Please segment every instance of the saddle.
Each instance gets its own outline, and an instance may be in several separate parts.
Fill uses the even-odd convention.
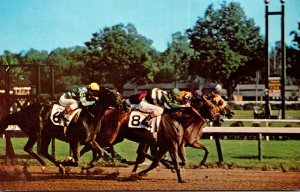
[[[73,111],[69,114],[66,115],[64,114],[65,112],[65,107],[57,104],[54,104],[51,113],[50,118],[53,124],[59,126],[68,126],[72,120],[75,122],[76,122],[79,116],[82,109],[79,108]],[[65,118],[62,117],[65,115],[65,117]]]

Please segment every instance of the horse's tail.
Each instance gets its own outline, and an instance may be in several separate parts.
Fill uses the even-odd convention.
[[[0,135],[7,129],[9,125],[18,125],[18,126],[22,131],[29,132],[27,131],[34,133],[38,128],[40,124],[40,118],[39,118],[42,107],[42,105],[38,103],[34,103],[24,108],[17,112],[10,114],[6,116],[0,120]]]
[[[7,115],[3,118],[0,120],[0,134],[1,136],[4,132],[6,128],[7,129],[10,124],[14,124],[14,122],[13,122],[15,114],[9,114]]]

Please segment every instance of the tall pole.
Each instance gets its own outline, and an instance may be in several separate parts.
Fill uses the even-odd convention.
[[[269,12],[268,8],[269,0],[263,0],[265,1],[266,9],[265,16],[266,14],[266,27],[265,25],[266,31],[265,52],[265,56],[266,80],[265,85],[266,105],[266,115],[267,119],[270,115],[269,100],[269,84],[268,79],[270,74],[269,69],[269,64],[268,43],[269,38],[268,29],[268,16],[271,15],[281,15],[281,53],[282,61],[281,66],[282,64],[281,71],[281,112],[282,110],[281,117],[283,119],[285,119],[285,89],[286,69],[286,56],[284,32],[285,28],[284,23],[285,21],[284,16],[285,12],[284,7],[285,0],[280,0],[280,1],[282,5],[282,10],[278,12]]]
[[[10,105],[9,107],[10,93],[10,73],[9,69],[10,71],[10,66],[8,65],[5,69],[5,115],[6,115],[10,113],[9,111]]]
[[[282,113],[281,114],[282,119],[285,119],[285,88],[286,70],[286,56],[285,39],[285,9],[284,0],[281,0],[281,5],[282,3],[281,9],[282,7],[281,16],[281,49],[282,59],[281,76],[281,101],[282,99],[281,105],[281,109]]]
[[[265,118],[269,118],[270,116],[269,99],[269,77],[270,73],[269,68],[269,55],[268,50],[269,40],[269,36],[268,32],[269,32],[268,26],[269,21],[268,16],[269,10],[268,12],[269,6],[269,1],[267,0],[265,0],[265,71],[266,69],[265,74]]]

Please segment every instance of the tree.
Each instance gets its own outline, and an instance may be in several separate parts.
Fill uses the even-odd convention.
[[[262,38],[259,34],[259,27],[256,27],[253,19],[247,19],[244,12],[239,3],[233,2],[230,3],[222,2],[220,9],[214,9],[213,4],[209,5],[204,15],[204,18],[199,18],[193,28],[187,30],[188,38],[189,36],[191,46],[195,51],[195,55],[191,62],[191,66],[190,70],[195,71],[201,76],[209,80],[221,83],[227,90],[228,99],[231,100],[236,85],[242,81],[254,76],[256,71],[263,69],[263,42]]]
[[[0,58],[0,62],[1,64],[12,65],[17,65],[21,64],[25,66],[29,64],[39,64],[44,63],[44,61],[47,57],[47,52],[45,51],[38,51],[34,49],[30,49],[29,51],[23,51],[19,53],[12,53],[8,51],[4,51],[4,53]],[[36,81],[36,70],[31,67],[10,67],[10,68],[6,70],[9,70],[10,78],[10,84],[13,85],[17,85],[23,84],[28,86],[33,85],[35,85]],[[4,83],[4,78],[3,81]]]
[[[128,82],[137,81],[145,81],[145,82],[153,80],[153,73],[157,70],[157,66],[153,62],[151,56],[152,49],[151,48],[152,41],[139,34],[132,23],[125,26],[121,23],[110,28],[106,27],[98,32],[94,33],[92,39],[88,42],[85,43],[87,50],[85,65],[88,73],[91,79],[103,83],[113,83],[118,90],[122,90],[123,85]]]
[[[295,30],[290,33],[294,38],[293,39],[293,45],[288,47],[287,48],[286,52],[287,58],[287,75],[288,75],[298,81],[298,85],[300,81],[300,64],[299,66],[300,60],[300,23],[298,23],[298,31]]]
[[[181,34],[181,32],[177,32],[173,34],[172,35],[172,41],[168,46],[167,50],[163,53],[161,55],[162,59],[162,63],[160,69],[161,69],[159,73],[156,75],[161,78],[156,78],[162,80],[164,80],[164,82],[168,82],[182,80],[186,81],[188,78],[188,74],[187,70],[189,65],[189,62],[193,54],[193,49],[190,48],[189,42],[187,36]]]
[[[86,79],[84,75],[84,55],[85,47],[75,46],[77,47],[65,48],[58,48],[52,51],[49,55],[46,61],[47,65],[54,65],[55,79],[55,85],[56,91],[61,92],[65,91],[66,89],[71,87],[75,85],[87,84],[89,83]],[[43,84],[47,85],[47,81]],[[49,78],[47,78],[49,83],[50,76]]]
[[[36,85],[37,83],[37,68],[32,65],[45,65],[46,61],[48,57],[48,52],[46,51],[39,51],[35,49],[32,48],[31,50],[25,51],[22,52],[17,55],[18,57],[19,63],[25,65],[30,65],[32,66],[28,67],[19,68],[24,71],[24,74],[19,78],[23,78],[30,81],[32,85]],[[40,67],[41,83],[41,93],[50,92],[50,88],[51,88],[50,84],[51,82],[49,76],[49,69],[44,67]]]

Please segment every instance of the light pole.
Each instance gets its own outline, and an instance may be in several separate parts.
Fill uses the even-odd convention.
[[[269,12],[269,0],[264,0],[265,4],[265,39],[266,37],[265,44],[265,67],[266,71],[265,80],[265,93],[266,109],[265,107],[266,117],[268,118],[270,117],[269,98],[269,78],[270,74],[269,63],[269,55],[268,51],[269,41],[269,31],[268,27],[269,23],[269,15],[281,15],[281,55],[282,57],[281,70],[281,115],[282,119],[285,119],[285,89],[286,69],[286,60],[285,37],[284,39],[285,31],[285,25],[284,27],[285,19],[284,17],[285,13],[285,0],[280,0],[281,4],[281,11],[277,12]]]

